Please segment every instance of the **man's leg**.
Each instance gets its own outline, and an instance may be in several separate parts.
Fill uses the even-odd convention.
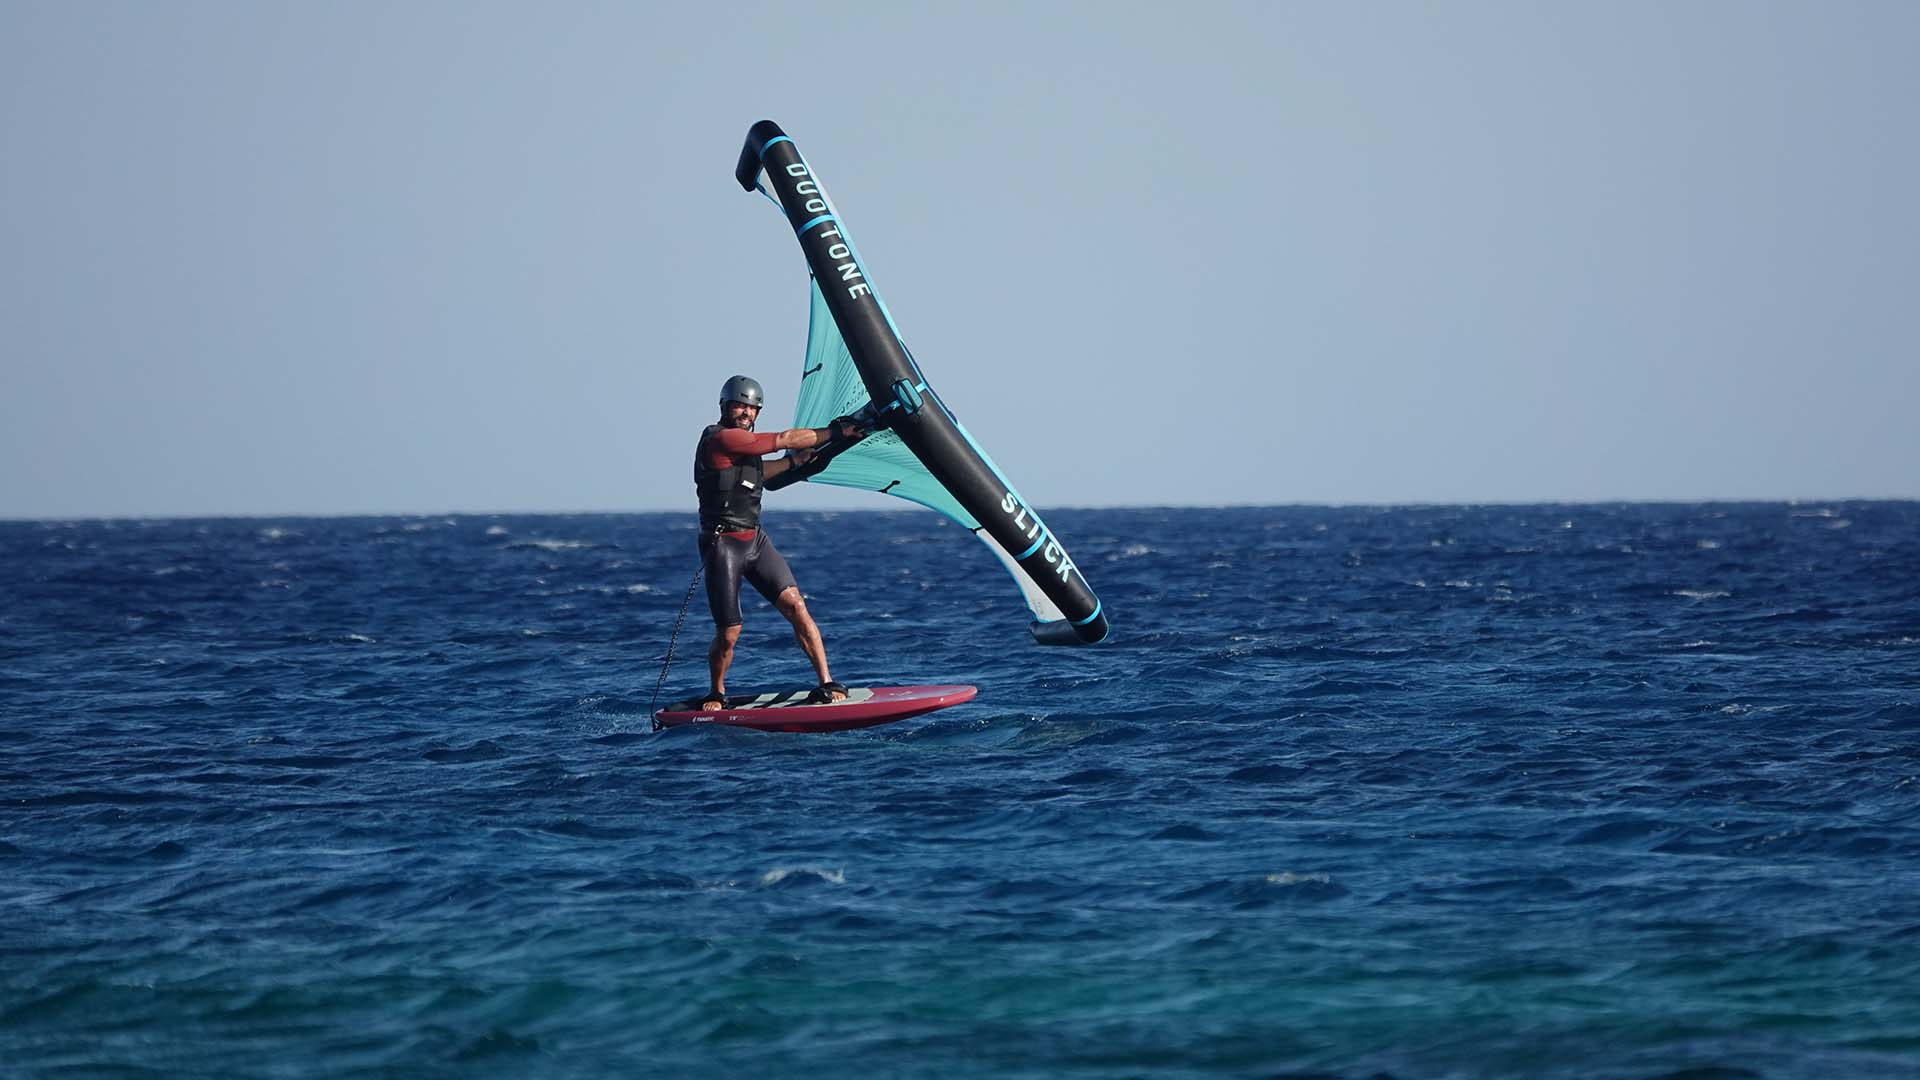
[[[727,537],[708,534],[702,538],[701,545],[710,613],[714,621],[715,631],[708,653],[711,692],[702,705],[703,710],[716,711],[722,707],[720,699],[725,698],[725,678],[733,659],[735,646],[742,629],[738,595],[739,581],[749,548],[747,544]]]
[[[788,586],[779,593],[775,601],[776,608],[792,624],[796,639],[812,664],[821,685],[832,682],[824,642],[816,624],[812,619],[797,586]],[[842,700],[846,695],[843,691],[834,691],[833,700]]]
[[[723,706],[712,698],[725,698],[725,677],[733,659],[735,645],[740,635],[741,625],[737,623],[726,627],[717,627],[708,651],[710,682],[710,697],[701,707],[706,711],[717,711]]]

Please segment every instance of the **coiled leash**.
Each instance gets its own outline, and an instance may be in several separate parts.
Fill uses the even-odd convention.
[[[660,731],[664,726],[655,714],[655,707],[674,658],[678,635],[681,629],[690,600],[704,570],[704,561],[697,569],[683,598],[683,602],[675,621],[662,669],[649,705],[648,714],[652,719],[652,731]]]

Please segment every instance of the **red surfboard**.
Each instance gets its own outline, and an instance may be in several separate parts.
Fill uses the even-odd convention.
[[[723,709],[703,711],[697,699],[673,703],[654,714],[657,727],[708,724],[784,732],[820,732],[862,728],[896,721],[970,701],[978,692],[972,685],[928,685],[922,686],[851,688],[846,699],[828,704],[808,704],[807,699],[811,688],[729,697]]]

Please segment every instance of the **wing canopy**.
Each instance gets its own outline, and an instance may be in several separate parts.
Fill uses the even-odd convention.
[[[1033,637],[1045,644],[1095,643],[1106,638],[1109,628],[1100,603],[1063,546],[934,392],[900,337],[835,207],[790,138],[768,120],[751,128],[735,176],[744,188],[764,193],[787,217],[807,258],[810,275],[809,332],[793,426],[821,427],[872,405],[880,416],[881,428],[851,447],[827,449],[812,466],[785,472],[768,487],[796,480],[870,490],[913,501],[942,513],[980,538],[1006,567],[1034,614]]]

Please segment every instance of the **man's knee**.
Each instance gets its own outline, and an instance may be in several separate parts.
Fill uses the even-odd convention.
[[[796,622],[806,617],[806,605],[797,587],[789,586],[777,595],[775,605],[778,611],[790,620]]]
[[[743,625],[737,623],[726,626],[716,628],[713,641],[716,646],[725,647],[731,647],[738,641]]]

